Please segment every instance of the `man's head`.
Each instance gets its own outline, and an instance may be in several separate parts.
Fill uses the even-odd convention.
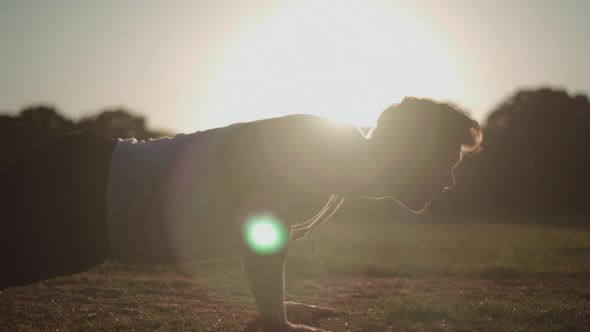
[[[454,186],[453,170],[465,154],[474,154],[481,150],[482,132],[477,122],[471,119],[466,113],[451,105],[430,100],[406,97],[401,103],[395,104],[383,111],[377,122],[377,126],[369,133],[371,162],[376,166],[372,188],[377,196],[393,196],[406,207],[415,212],[423,211],[432,199]]]

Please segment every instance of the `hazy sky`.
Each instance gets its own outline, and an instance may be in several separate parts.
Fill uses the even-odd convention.
[[[204,1],[46,0],[0,0],[0,111],[17,111],[30,104],[51,103],[73,119],[110,107],[122,106],[146,115],[152,127],[186,132],[291,113],[313,113],[363,125],[371,124],[382,109],[408,95],[420,96],[452,101],[468,110],[480,121],[498,103],[518,88],[547,85],[565,88],[572,93],[590,93],[590,0],[560,0],[479,1],[475,0],[387,1],[383,0],[285,1],[210,0]]]

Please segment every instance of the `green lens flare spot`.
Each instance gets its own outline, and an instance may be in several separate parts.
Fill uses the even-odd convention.
[[[245,234],[245,239],[248,246],[255,252],[259,254],[272,254],[280,251],[287,245],[288,239],[288,234],[287,230],[280,220],[271,214],[258,214],[250,216],[246,221]]]

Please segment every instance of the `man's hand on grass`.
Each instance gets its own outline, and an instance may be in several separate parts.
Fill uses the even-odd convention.
[[[317,320],[322,318],[334,316],[338,314],[335,310],[330,308],[314,305],[305,304],[291,301],[286,301],[285,304],[288,315],[294,315],[313,320]]]
[[[328,331],[317,328],[304,325],[294,324],[287,322],[279,324],[263,324],[262,328],[263,332],[330,332]]]

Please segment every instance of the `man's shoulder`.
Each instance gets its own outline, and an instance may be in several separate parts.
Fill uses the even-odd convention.
[[[329,149],[331,150],[356,149],[363,145],[366,140],[365,136],[359,128],[351,124],[336,122],[321,116],[309,114],[294,114],[281,117],[264,119],[243,123],[225,135],[222,146],[223,153],[235,154],[239,151],[264,149],[267,153],[282,154],[305,150],[309,152]]]
[[[283,117],[256,121],[244,125],[227,136],[220,152],[221,166],[228,177],[237,177],[246,182],[269,181],[286,186],[314,186],[329,182],[339,181],[350,173],[350,169],[358,158],[357,152],[362,152],[366,140],[361,131],[352,125],[341,124],[319,116],[304,114],[296,114]],[[290,180],[291,184],[283,183]]]
[[[300,141],[312,140],[317,142],[320,141],[332,141],[336,140],[343,141],[364,140],[365,136],[359,128],[351,124],[339,122],[318,115],[308,114],[293,114],[274,118],[263,119],[244,124],[240,129],[239,133],[245,136],[250,135],[257,136],[261,136],[266,139],[272,138]]]

